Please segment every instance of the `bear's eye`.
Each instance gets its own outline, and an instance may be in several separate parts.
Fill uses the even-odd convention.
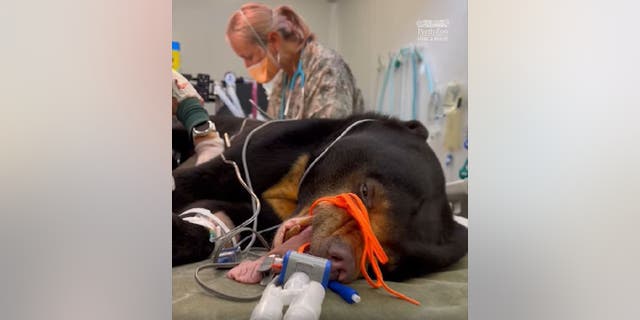
[[[368,186],[367,183],[362,183],[360,186],[360,196],[365,206],[369,209],[371,208],[371,191]]]
[[[363,197],[364,202],[366,202],[368,195],[368,188],[366,184],[367,183],[362,183],[364,184],[361,184],[360,192],[362,197]]]

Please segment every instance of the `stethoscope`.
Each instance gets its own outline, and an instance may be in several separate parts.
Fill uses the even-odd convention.
[[[300,86],[303,102],[304,100],[304,92],[305,78],[305,74],[302,68],[302,51],[299,58],[298,65],[296,70],[290,80],[285,72],[283,79],[284,83],[282,91],[281,104],[280,110],[279,119],[285,119],[285,116],[288,114],[290,105],[291,98],[297,79],[300,79]],[[289,94],[287,95],[286,94],[288,90]],[[285,103],[285,96],[287,96]],[[300,111],[302,113],[302,107]]]

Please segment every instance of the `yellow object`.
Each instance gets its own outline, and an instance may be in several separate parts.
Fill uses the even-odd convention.
[[[459,149],[462,143],[462,114],[458,107],[453,107],[455,108],[446,114],[445,132],[444,139],[444,146],[450,151],[455,151]]]
[[[462,144],[462,127],[463,123],[462,112],[460,109],[462,101],[462,92],[460,84],[455,82],[448,83],[443,104],[445,115],[444,147],[451,152],[458,150]]]
[[[175,70],[179,70],[180,66],[180,43],[176,41],[172,41],[172,68]]]

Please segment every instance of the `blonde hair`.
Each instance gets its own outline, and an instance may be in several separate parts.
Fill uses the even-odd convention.
[[[280,6],[273,10],[263,4],[257,3],[248,3],[244,5],[230,17],[227,28],[226,33],[227,38],[233,35],[252,43],[261,44],[266,44],[269,32],[276,31],[286,40],[300,43],[301,47],[308,40],[314,40],[315,36],[301,17],[290,6]]]

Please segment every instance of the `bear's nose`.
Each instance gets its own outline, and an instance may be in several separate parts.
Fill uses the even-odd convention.
[[[327,257],[331,262],[331,277],[333,280],[337,280],[341,282],[349,282],[354,280],[355,268],[355,263],[352,251],[350,247],[341,241],[332,241],[327,252]]]

